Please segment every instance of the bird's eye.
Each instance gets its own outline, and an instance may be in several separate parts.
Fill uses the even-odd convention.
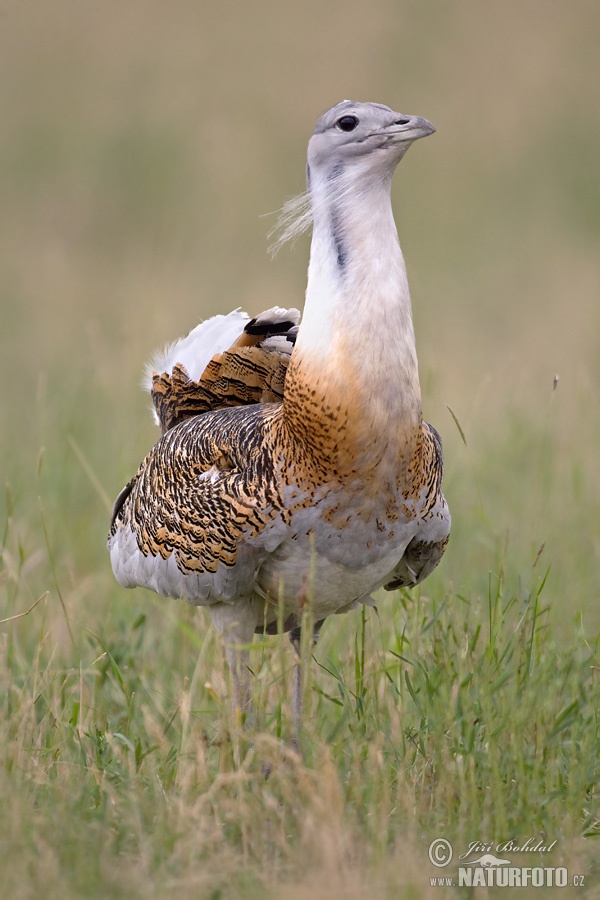
[[[340,118],[337,122],[337,127],[341,130],[345,132],[350,132],[354,130],[357,126],[359,122],[358,118],[353,115],[345,115]]]

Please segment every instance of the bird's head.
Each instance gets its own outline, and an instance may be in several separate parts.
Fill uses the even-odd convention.
[[[308,146],[307,191],[285,203],[277,223],[271,234],[276,237],[271,248],[274,254],[285,243],[296,238],[310,227],[316,220],[320,211],[328,209],[332,203],[344,204],[349,197],[355,200],[357,191],[368,191],[374,185],[387,185],[398,163],[413,142],[434,132],[434,126],[424,118],[400,114],[381,104],[344,100],[324,113],[318,120]]]
[[[381,104],[344,100],[325,112],[318,120],[308,148],[308,178],[318,173],[328,178],[334,178],[349,169],[364,174],[370,171],[383,171],[392,172],[411,144],[420,137],[424,137],[436,131],[434,126],[424,118],[401,114]]]

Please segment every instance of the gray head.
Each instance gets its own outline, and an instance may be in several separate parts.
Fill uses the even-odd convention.
[[[287,241],[293,240],[311,226],[319,209],[348,196],[356,196],[356,189],[367,190],[375,182],[383,183],[389,181],[397,164],[414,141],[436,131],[432,124],[423,118],[401,114],[381,104],[344,100],[324,113],[318,120],[308,146],[307,192],[287,202],[272,233],[278,235],[271,248],[274,253]]]
[[[324,171],[327,176],[343,170],[348,166],[359,170],[364,175],[369,171],[386,170],[391,173],[414,140],[432,133],[436,130],[427,120],[419,117],[401,114],[381,104],[345,100],[330,109],[319,118],[308,147],[308,170],[311,175]]]

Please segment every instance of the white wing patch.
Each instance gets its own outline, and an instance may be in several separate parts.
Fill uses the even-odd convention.
[[[116,580],[125,588],[142,587],[171,598],[187,600],[190,604],[203,606],[223,602],[227,604],[233,603],[237,598],[253,595],[255,571],[266,553],[263,549],[248,544],[240,547],[237,564],[231,568],[220,563],[215,573],[203,572],[183,573],[179,567],[174,552],[165,558],[159,555],[145,555],[140,551],[135,534],[130,526],[120,528],[108,541],[112,567]]]

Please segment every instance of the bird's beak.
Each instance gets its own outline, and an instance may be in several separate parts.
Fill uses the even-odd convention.
[[[372,133],[373,136],[380,136],[387,139],[386,142],[400,143],[405,142],[411,142],[419,138],[427,136],[435,132],[435,127],[427,120],[418,116],[398,115],[398,118],[392,124]]]

